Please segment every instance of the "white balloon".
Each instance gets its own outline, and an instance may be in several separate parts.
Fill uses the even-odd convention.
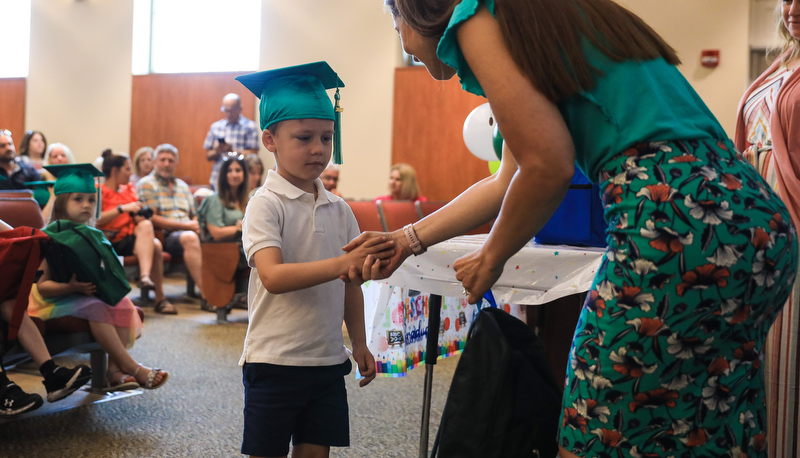
[[[466,145],[470,152],[480,159],[487,161],[497,161],[499,159],[494,149],[493,140],[493,132],[495,121],[489,103],[485,103],[475,108],[465,119],[463,130],[463,137]]]

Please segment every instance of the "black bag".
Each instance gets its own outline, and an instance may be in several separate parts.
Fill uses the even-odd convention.
[[[562,392],[544,356],[544,351],[538,336],[522,321],[496,308],[488,308],[480,311],[470,328],[466,344],[454,374],[431,457],[474,457],[479,458],[554,457],[558,454],[557,441],[558,422],[562,403]]]

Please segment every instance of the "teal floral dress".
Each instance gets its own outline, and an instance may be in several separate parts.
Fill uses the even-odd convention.
[[[763,366],[765,340],[770,327],[788,297],[797,269],[797,238],[786,207],[755,170],[744,161],[714,117],[677,69],[663,60],[614,62],[592,47],[584,45],[585,56],[598,72],[595,88],[562,101],[558,106],[575,144],[576,163],[592,181],[601,186],[609,243],[575,329],[566,378],[558,445],[580,456],[605,457],[742,457],[767,456]],[[456,69],[465,91],[485,95],[459,48],[455,30],[484,4],[494,15],[493,0],[462,0],[456,7],[436,52],[441,61]]]

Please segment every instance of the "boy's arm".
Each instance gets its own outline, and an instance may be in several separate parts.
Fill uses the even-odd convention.
[[[360,284],[352,282],[345,284],[344,320],[353,350],[353,356],[358,366],[360,374],[364,377],[359,384],[362,387],[370,383],[375,378],[376,374],[374,357],[369,350],[366,343],[366,334],[364,314],[364,305],[363,296]]]
[[[261,281],[269,293],[280,294],[295,291],[311,287],[337,279],[342,275],[346,275],[351,265],[362,265],[367,255],[372,253],[375,257],[382,251],[393,254],[391,250],[392,242],[388,242],[385,238],[380,238],[374,243],[361,245],[365,249],[343,254],[337,257],[315,261],[299,263],[283,263],[282,252],[279,247],[266,247],[256,252],[253,257]]]

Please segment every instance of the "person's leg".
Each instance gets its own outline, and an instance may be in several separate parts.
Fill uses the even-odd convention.
[[[38,367],[51,359],[51,357],[40,332],[29,316],[25,313],[23,314],[17,338],[23,348],[31,357]],[[14,299],[3,301],[0,305],[0,315],[4,321],[9,322],[13,313]]]
[[[48,402],[54,402],[66,397],[88,382],[91,378],[91,369],[85,365],[79,365],[71,369],[59,366],[53,361],[41,334],[31,318],[25,313],[22,318],[17,336],[18,341],[23,348],[31,357],[44,378],[44,383],[47,393]],[[13,311],[14,300],[8,300],[0,303],[0,314],[5,321],[9,322]]]
[[[153,226],[150,220],[143,220],[138,223],[135,228],[135,243],[133,251],[137,256],[139,263],[140,277],[150,276],[154,260],[154,241],[155,239]]]
[[[313,444],[298,444],[293,447],[291,455],[292,458],[329,458],[330,446],[325,446]]]
[[[180,234],[180,243],[183,248],[183,254],[184,262],[190,274],[194,280],[201,294],[203,297],[202,270],[202,257],[199,237],[196,233],[189,231],[185,231]]]
[[[162,252],[162,247],[161,243],[158,239],[154,239],[153,247],[152,251],[153,261],[151,274],[151,278],[156,286],[155,291],[155,297],[157,303],[165,298],[163,286],[164,275],[163,270],[164,270]]]
[[[41,396],[35,393],[30,394],[25,392],[13,382],[8,379],[5,371],[0,366],[0,416],[11,416],[16,415],[37,409],[43,404],[43,400]]]
[[[110,324],[96,321],[89,321],[91,332],[95,339],[100,345],[109,355],[109,372],[113,369],[118,369],[123,373],[129,375],[134,376],[137,382],[142,385],[147,382],[148,376],[152,370],[139,365],[130,355],[127,351],[125,343],[118,328]],[[159,371],[155,375],[152,385],[157,386],[161,384],[168,376],[167,372]],[[144,367],[144,371],[139,369]]]

